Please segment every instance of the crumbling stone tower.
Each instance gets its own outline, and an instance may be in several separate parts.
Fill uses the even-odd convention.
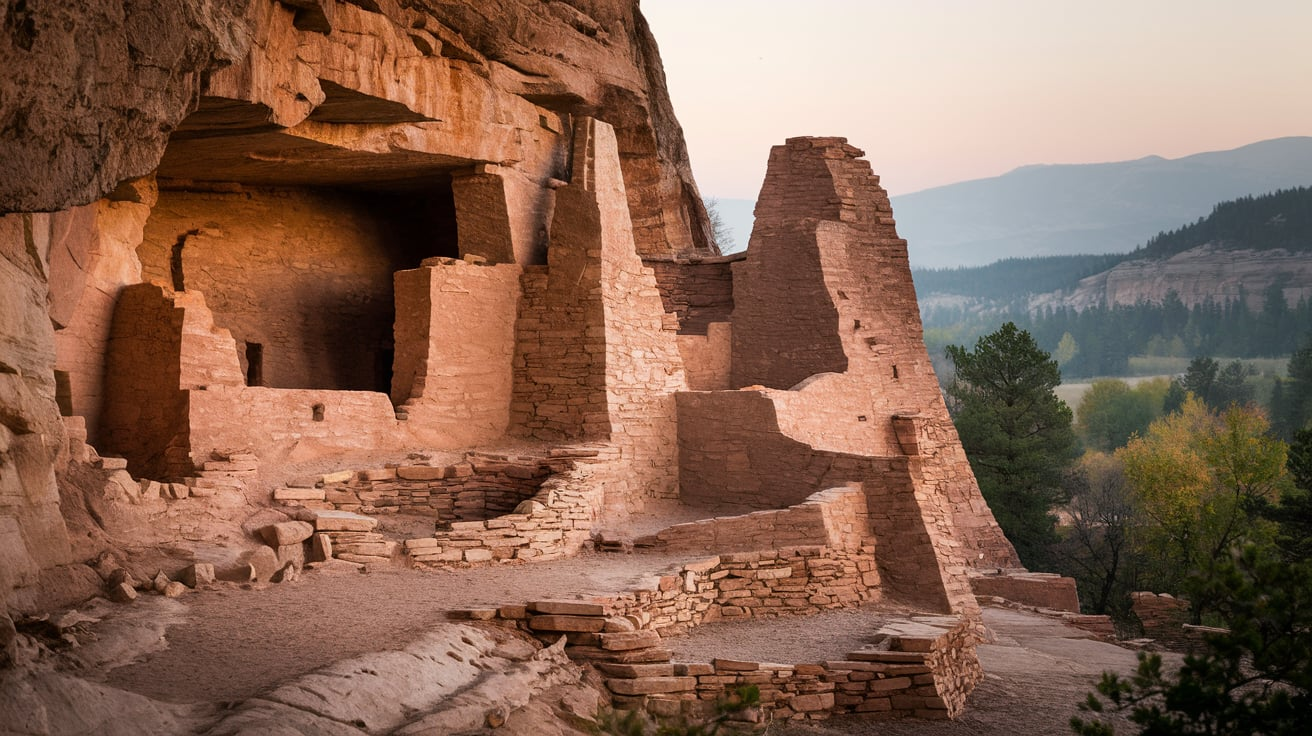
[[[716,260],[732,270],[730,338],[709,345],[728,356],[689,362],[700,383],[731,389],[678,394],[681,492],[684,501],[752,509],[788,507],[829,486],[855,482],[863,487],[883,582],[892,590],[931,605],[970,606],[964,566],[1018,567],[1018,561],[983,500],[947,412],[925,348],[904,241],[898,237],[887,197],[860,151],[839,138],[796,138],[774,148],[758,205],[756,225],[745,257]],[[665,271],[667,293],[691,288],[671,269]],[[724,375],[706,377],[715,365]],[[927,583],[937,576],[942,588]]]

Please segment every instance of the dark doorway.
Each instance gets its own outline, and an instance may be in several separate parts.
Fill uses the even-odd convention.
[[[264,357],[262,343],[246,342],[246,380],[247,386],[264,386],[264,379],[263,361]]]
[[[375,366],[374,371],[375,383],[374,390],[383,393],[390,393],[393,374],[394,349],[384,348],[375,351]]]

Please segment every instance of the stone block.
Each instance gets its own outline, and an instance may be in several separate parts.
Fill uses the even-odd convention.
[[[660,677],[677,675],[686,676],[693,674],[686,671],[682,672],[676,671],[676,664],[666,663],[632,664],[603,662],[596,665],[597,669],[608,676],[618,678]]]
[[[372,531],[377,525],[377,519],[352,512],[321,510],[314,512],[314,528],[318,531]]]
[[[261,546],[249,554],[246,561],[250,568],[251,580],[255,582],[267,582],[279,568],[276,551],[268,546]]]
[[[420,466],[403,466],[397,468],[395,472],[397,477],[406,480],[415,480],[419,481],[432,480],[439,480],[447,477],[448,468],[444,467]]]
[[[664,693],[691,692],[695,690],[697,685],[697,677],[685,677],[671,676],[669,677],[647,677],[632,679],[622,679],[614,678],[606,681],[607,686],[612,692],[623,695],[646,695]]]
[[[351,470],[345,470],[322,475],[319,482],[325,485],[347,483],[356,477],[356,472]]]
[[[631,650],[658,646],[661,640],[659,634],[652,630],[637,630],[627,632],[605,633],[600,635],[601,645],[603,649],[615,651]]]
[[[310,538],[315,530],[314,525],[304,521],[286,521],[265,526],[260,529],[260,535],[269,546],[278,547],[300,543]]]
[[[111,600],[121,603],[133,602],[137,597],[137,591],[132,585],[127,582],[122,582],[112,587],[109,594]]]
[[[834,693],[817,693],[813,694],[798,695],[791,698],[788,703],[789,707],[798,712],[809,712],[830,710],[834,707]]]
[[[473,548],[464,550],[463,557],[466,562],[484,562],[491,561],[494,556],[492,550],[481,548]]]
[[[537,631],[598,633],[604,629],[605,623],[604,619],[596,617],[561,615],[531,615],[528,620],[529,628]]]
[[[573,616],[606,616],[605,608],[602,604],[579,601],[563,600],[541,600],[527,603],[528,610],[542,614],[559,614]]]
[[[186,585],[194,589],[215,583],[215,570],[213,565],[209,563],[195,563],[183,569],[179,575],[179,580]]]
[[[298,488],[288,487],[273,490],[273,499],[277,501],[323,501],[326,497],[326,493],[324,489],[318,488]]]
[[[289,563],[293,564],[298,568],[303,567],[306,561],[305,546],[302,542],[288,545],[281,545],[276,548],[276,555],[280,567],[284,567]]]
[[[311,547],[310,560],[316,562],[320,562],[329,560],[333,558],[333,543],[330,535],[326,533],[317,533],[312,537]]]

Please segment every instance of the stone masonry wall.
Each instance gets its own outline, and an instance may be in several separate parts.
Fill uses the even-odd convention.
[[[546,478],[571,466],[569,460],[491,455],[486,453],[470,453],[465,462],[439,466],[417,465],[361,470],[346,482],[323,484],[324,501],[334,509],[371,515],[398,513],[431,516],[438,525],[458,521],[485,520],[511,513],[523,502],[535,496]]]
[[[106,401],[101,434],[104,449],[127,457],[130,471],[137,477],[164,478],[170,476],[173,462],[188,453],[185,420],[186,411],[185,396],[180,392],[183,314],[164,293],[163,288],[145,283],[123,289],[117,303],[106,356]]]
[[[397,316],[395,328],[396,356],[391,398],[409,416],[413,429],[436,447],[473,446],[503,436],[508,428],[512,395],[516,316],[519,303],[521,268],[515,265],[475,266],[463,260],[439,259],[421,268],[395,273]]]
[[[276,388],[363,390],[387,390],[392,361],[393,271],[417,266],[422,258],[454,250],[454,244],[409,241],[408,233],[391,222],[397,217],[373,197],[312,190],[240,188],[232,192],[163,191],[145,227],[145,239],[139,249],[145,279],[203,292],[218,324],[232,331],[246,368],[252,342],[262,347],[261,385]]]
[[[817,492],[801,503],[785,509],[762,511],[736,516],[719,517],[670,526],[651,536],[634,540],[638,546],[653,546],[665,551],[692,551],[713,553],[785,548],[820,543],[835,550],[853,550],[871,542],[869,531],[870,526],[864,493],[858,487],[840,487]]]
[[[552,449],[547,462],[556,468],[556,463],[568,463],[571,467],[554,474],[543,481],[537,494],[517,507],[515,512],[490,519],[452,522],[449,530],[439,531],[432,536],[405,540],[405,550],[411,560],[418,565],[480,564],[518,560],[550,560],[578,553],[591,538],[594,523],[601,515],[606,484],[615,482],[628,472],[618,449],[603,445],[577,445]]]
[[[661,636],[677,635],[703,623],[737,618],[808,613],[823,609],[855,605],[878,596],[879,588],[866,585],[863,577],[873,574],[867,548],[852,556],[821,547],[801,547],[774,551],[723,555],[687,564],[678,573],[661,577],[654,588],[594,601],[540,601],[462,612],[466,616],[526,630],[549,642],[565,635],[570,658],[593,664],[605,677],[616,707],[645,709],[659,716],[706,716],[715,701],[742,684],[760,688],[762,715],[772,720],[825,718],[836,713],[863,713],[875,717],[949,718],[959,713],[982,674],[974,649],[980,633],[978,621],[969,617],[914,615],[871,632],[877,643],[842,660],[800,664],[776,664],[719,659],[708,662],[672,662],[672,654],[661,646]]]
[[[393,452],[418,449],[409,431],[408,422],[400,421],[386,395],[374,392],[301,389],[274,389],[258,387],[212,385],[206,388],[187,390],[187,424],[191,457],[200,460],[215,451],[251,450],[267,463],[304,461],[354,452]]]
[[[933,492],[935,468],[912,456],[876,457],[819,450],[779,434],[768,395],[757,391],[679,393],[681,496],[693,504],[735,503],[741,506],[786,506],[800,501],[817,490],[847,483],[860,483],[866,498],[871,532],[877,546],[881,577],[892,593],[927,607],[960,612],[976,610],[948,500]]]
[[[515,396],[511,409],[512,433],[541,440],[608,440],[618,447],[631,468],[607,485],[604,506],[608,513],[619,513],[641,504],[644,497],[673,497],[676,489],[674,393],[687,387],[673,329],[668,330],[653,272],[642,265],[635,250],[614,132],[608,124],[581,118],[575,123],[574,172],[570,185],[558,190],[546,273],[527,267],[523,278],[524,296],[516,329]]]
[[[709,324],[715,322],[729,322],[734,308],[732,264],[746,258],[744,253],[717,257],[679,258],[673,256],[645,256],[642,262],[653,270],[661,294],[664,311],[678,316],[680,334],[705,335]]]
[[[745,260],[734,265],[733,353],[731,387],[759,384],[772,388],[778,427],[787,436],[817,448],[841,452],[917,456],[922,462],[926,491],[942,496],[964,549],[970,551],[969,564],[990,567],[1016,567],[1020,563],[982,499],[944,403],[926,349],[904,241],[898,237],[888,197],[860,151],[839,138],[794,138],[772,150],[768,172],[757,205],[755,227]],[[914,417],[916,440],[904,442],[893,426],[897,416]],[[790,294],[786,311],[777,304],[779,293]]]

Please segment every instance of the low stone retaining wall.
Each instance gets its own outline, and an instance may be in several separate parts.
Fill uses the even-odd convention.
[[[566,653],[574,660],[591,664],[604,676],[615,708],[644,709],[656,716],[705,716],[713,712],[715,702],[742,686],[754,685],[761,691],[760,716],[771,720],[820,719],[843,713],[861,713],[877,718],[910,717],[941,719],[956,716],[982,674],[975,651],[976,623],[956,616],[916,616],[883,626],[874,632],[877,643],[871,648],[849,653],[846,659],[811,663],[787,664],[720,659],[707,662],[674,662],[671,651],[661,646],[661,634],[653,628],[641,628],[641,617],[632,612],[621,616],[616,602],[538,601],[522,605],[462,612],[465,616],[519,627],[550,643],[566,637]]]
[[[1078,613],[1080,609],[1075,579],[1051,573],[1037,573],[1025,571],[997,571],[993,572],[971,572],[970,579],[971,591],[977,596],[988,596],[1001,598],[1018,603],[1036,607]]]
[[[653,535],[634,540],[635,545],[655,547],[671,551],[729,552],[821,544],[837,549],[856,549],[868,540],[869,521],[865,495],[860,488],[853,485],[827,489],[811,495],[803,502],[783,509],[759,511],[741,515],[717,517],[671,526]]]
[[[544,480],[552,474],[567,470],[574,464],[570,458],[469,453],[463,462],[440,465],[405,465],[349,471],[327,475],[317,485],[318,492],[302,501],[321,501],[325,508],[374,515],[400,512],[430,516],[440,523],[486,519],[513,512],[519,504],[537,494]],[[288,493],[275,494],[275,499],[284,500]]]
[[[981,674],[974,646],[979,639],[980,623],[967,617],[926,615],[882,627],[877,648],[852,653],[844,660],[802,664],[780,664],[717,659],[707,663],[675,663],[671,651],[661,646],[662,637],[679,634],[701,623],[765,616],[814,613],[822,610],[852,606],[878,599],[872,547],[852,552],[812,546],[774,551],[726,554],[686,564],[677,573],[660,577],[653,588],[590,601],[547,601],[457,612],[453,615],[516,627],[551,643],[565,636],[567,654],[575,660],[594,664],[605,677],[617,708],[644,708],[656,715],[704,715],[717,699],[741,685],[756,685],[761,691],[764,716],[775,719],[824,718],[836,713],[867,713],[877,717],[948,718],[958,713]]]
[[[583,445],[554,448],[544,455],[516,456],[469,452],[464,462],[445,465],[416,465],[364,470],[349,470],[323,476],[314,488],[284,488],[273,491],[274,501],[312,509],[371,514],[399,512],[431,514],[449,527],[430,536],[404,540],[402,548],[413,564],[434,566],[467,565],[530,559],[554,559],[579,552],[590,537],[602,500],[603,488],[607,475],[622,472],[615,462],[621,457],[619,449],[605,445]]]
[[[880,599],[879,577],[875,567],[873,547],[864,547],[851,552],[818,546],[807,546],[768,551],[729,553],[685,565],[677,575],[661,576],[655,590],[639,590],[614,600],[613,609],[617,614],[634,616],[642,626],[667,635],[682,633],[691,627],[720,620],[743,620],[751,617],[812,613],[828,609],[854,606]]]

